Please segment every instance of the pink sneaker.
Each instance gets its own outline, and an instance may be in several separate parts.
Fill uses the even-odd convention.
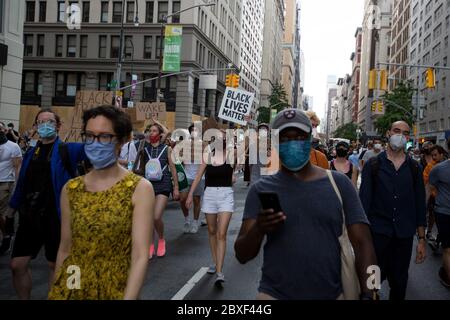
[[[166,252],[166,244],[164,239],[160,239],[158,242],[157,256],[160,257],[161,257],[165,256]]]
[[[153,243],[150,247],[149,255],[149,259],[152,259],[153,256],[155,251],[154,245]]]

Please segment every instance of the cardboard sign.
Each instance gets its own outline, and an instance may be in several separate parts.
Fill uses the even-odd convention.
[[[244,118],[250,114],[253,103],[254,98],[254,94],[246,91],[241,90],[228,87],[224,95],[221,106],[218,116],[222,119],[242,125],[246,125],[248,123]]]
[[[72,123],[71,128],[64,140],[68,142],[81,142],[81,138],[80,134],[82,126],[82,116],[84,111],[91,109],[98,106],[105,105],[111,105],[113,101],[113,92],[109,91],[78,91],[76,97]]]
[[[155,116],[156,116],[159,121],[165,121],[166,119],[166,107],[165,103],[151,103],[141,102],[136,104],[136,120],[139,121],[143,121],[151,119]]]

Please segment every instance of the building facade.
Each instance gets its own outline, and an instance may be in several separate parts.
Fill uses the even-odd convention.
[[[0,0],[0,121],[7,123],[11,122],[15,123],[15,127],[18,128],[18,124],[20,112],[20,97],[22,81],[22,72],[24,47],[23,44],[23,28],[25,12],[25,1],[9,0]]]
[[[333,119],[333,110],[336,103],[335,99],[338,95],[337,88],[337,77],[333,75],[329,75],[327,78],[327,88],[326,86],[327,97],[326,116],[323,125],[325,129],[326,140],[328,141],[332,136],[333,131],[334,123],[332,123]]]
[[[439,0],[427,1],[411,0],[411,37],[410,58],[411,64],[417,65],[436,66],[447,66],[450,53],[449,43],[450,27],[450,5],[449,1]],[[413,82],[415,87],[419,89],[419,105],[425,107],[426,111],[422,120],[420,120],[417,128],[419,138],[432,141],[439,144],[444,145],[446,139],[450,137],[450,80],[448,76],[448,71],[440,70],[436,70],[436,85],[435,89],[425,89],[425,68],[411,68],[410,74],[410,78]]]
[[[120,87],[131,84],[132,74],[136,74],[139,81],[158,77],[161,31],[164,17],[190,7],[204,3],[197,0],[169,1],[110,1],[92,0],[90,1],[27,1],[24,41],[25,48],[22,105],[38,105],[42,107],[59,106],[73,106],[76,90],[114,90],[120,46],[120,34],[122,21],[124,26],[124,57]],[[225,88],[224,84],[226,71],[210,72],[218,75],[217,90],[199,90],[199,76],[194,71],[202,69],[225,69],[229,64],[238,68],[240,56],[241,2],[234,0],[218,2],[215,6],[195,8],[169,18],[169,23],[183,25],[181,64],[181,71],[193,71],[189,73],[163,78],[161,82],[162,101],[166,103],[168,114],[167,124],[171,128],[186,128],[192,121],[218,112]],[[124,90],[124,107],[130,101],[156,101],[156,80],[151,80],[137,86],[135,90],[128,89]],[[81,16],[81,29],[70,30],[66,24],[66,10],[70,4],[78,4]],[[140,25],[135,26],[136,15]]]
[[[358,118],[360,98],[360,81],[361,65],[362,43],[362,28],[357,28],[355,35],[355,52],[352,53],[350,60],[352,61],[352,65],[351,86],[352,94],[350,98],[351,108],[351,118],[353,123],[358,123]]]
[[[270,107],[269,98],[271,94],[273,85],[282,83],[283,44],[284,34],[284,26],[285,0],[265,0],[264,34],[263,49],[263,59],[261,83],[261,100],[260,105],[264,107]]]
[[[358,124],[366,135],[373,136],[377,135],[374,125],[377,115],[372,114],[371,109],[372,103],[384,94],[384,91],[376,90],[369,90],[368,86],[370,70],[377,68],[379,63],[385,63],[389,61],[390,54],[391,34],[391,20],[394,0],[366,0],[362,31],[362,55],[360,73],[360,88],[359,93],[360,97],[360,101],[358,113]],[[387,69],[387,66],[378,66],[382,69]]]
[[[241,88],[247,91],[255,93],[255,98],[252,113],[254,116],[260,104],[260,93],[262,69],[263,38],[265,7],[265,2],[258,0],[242,0],[242,7],[241,33],[240,56],[240,66]]]
[[[297,92],[299,77],[298,63],[299,45],[297,48],[297,40],[300,40],[298,34],[298,27],[297,23],[298,13],[297,0],[285,0],[286,7],[283,49],[282,76],[282,83],[287,95],[287,101],[290,106],[296,107],[297,97],[298,93]]]

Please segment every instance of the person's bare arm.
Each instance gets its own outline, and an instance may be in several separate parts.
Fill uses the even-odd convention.
[[[207,165],[206,163],[202,163],[199,169],[195,179],[192,184],[186,201],[186,208],[190,209],[192,205],[193,201],[193,193],[196,189],[200,182],[206,170]]]
[[[178,177],[178,176],[174,162],[172,160],[172,148],[169,147],[168,150],[168,158],[169,166],[172,176],[173,184],[173,199],[178,201],[179,197]]]
[[[148,263],[148,249],[152,238],[154,215],[154,206],[155,198],[152,185],[146,179],[141,179],[137,186],[132,198],[133,207],[132,236],[132,241],[131,264],[124,296],[124,300],[133,300],[137,299],[146,276]]]
[[[354,224],[347,227],[348,235],[354,251],[355,255],[356,271],[357,271],[361,289],[362,292],[371,294],[374,291],[367,287],[367,280],[370,276],[367,272],[369,266],[377,266],[377,260],[370,231],[369,226],[365,224]]]
[[[67,183],[63,188],[61,194],[61,235],[59,247],[57,255],[55,270],[55,277],[59,272],[59,271],[62,266],[65,259],[69,256],[71,249],[72,245],[71,222],[71,211],[68,198],[67,189]],[[52,282],[55,280],[53,278]]]
[[[359,174],[358,169],[354,166],[353,165],[352,176],[352,181],[355,187],[356,189],[357,187],[357,183]]]
[[[19,177],[20,170],[22,163],[22,157],[15,157],[17,158],[13,158],[12,160],[15,172],[15,176],[16,182],[18,181],[18,177]]]

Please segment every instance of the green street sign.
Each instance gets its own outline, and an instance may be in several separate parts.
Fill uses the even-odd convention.
[[[165,31],[164,47],[163,68],[163,72],[179,72],[181,69],[181,55],[182,33],[183,29],[182,26],[176,25],[167,25]]]

